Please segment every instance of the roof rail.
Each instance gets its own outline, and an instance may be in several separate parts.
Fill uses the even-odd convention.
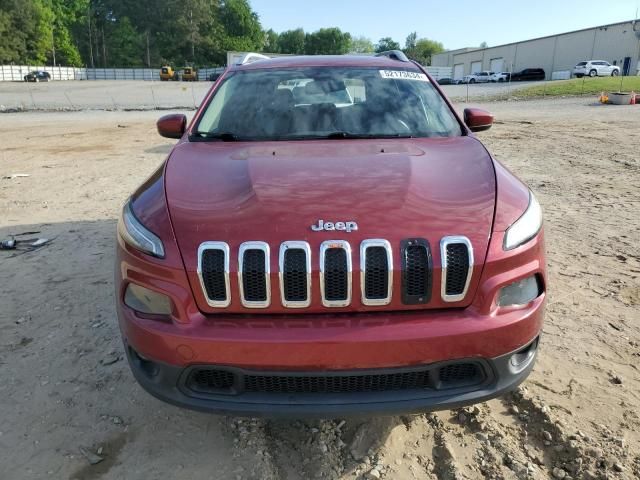
[[[387,51],[381,52],[374,55],[379,57],[382,56],[388,57],[388,58],[404,62],[410,62],[410,61],[406,55],[400,50],[391,50]]]
[[[249,52],[244,55],[237,64],[238,65],[242,65],[265,59],[269,59],[272,58],[262,54],[251,52]]]

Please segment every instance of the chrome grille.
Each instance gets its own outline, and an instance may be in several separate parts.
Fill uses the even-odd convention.
[[[251,308],[267,308],[270,304],[270,291],[269,244],[262,242],[246,242],[240,245],[239,254],[239,268],[238,272],[241,297],[242,304],[246,307]]]
[[[390,303],[392,298],[393,264],[391,246],[387,240],[375,239],[373,240],[366,240],[361,243],[360,250],[361,272],[362,303],[366,305],[386,305]]]
[[[320,249],[320,276],[322,303],[326,307],[342,307],[350,305],[351,301],[352,264],[351,261],[351,249],[349,243],[345,241],[331,240],[322,243]]]
[[[309,307],[311,300],[311,256],[310,247],[308,242],[292,241],[282,243],[279,255],[280,281],[281,298],[283,306],[291,308],[300,308]]]
[[[361,304],[365,306],[389,305],[394,297],[394,264],[392,246],[386,239],[366,239],[359,244]],[[285,241],[279,247],[278,265],[280,298],[281,305],[287,308],[306,308],[311,306],[313,286],[310,244],[304,241]],[[237,278],[240,303],[246,308],[268,308],[271,304],[270,263],[270,246],[265,242],[253,241],[241,244],[233,260],[238,266]],[[342,240],[322,241],[319,250],[319,273],[321,302],[324,307],[346,307],[352,303],[352,252],[349,242]],[[433,263],[429,243],[424,239],[404,239],[400,244],[399,257],[401,268],[401,300],[404,305],[427,304],[431,298]],[[231,257],[229,246],[224,242],[204,242],[198,249],[198,275],[207,305],[221,309],[231,305],[230,273],[229,264]],[[463,300],[469,287],[474,263],[471,242],[464,236],[450,236],[442,238],[440,245],[442,267],[441,296],[445,302],[457,302]]]
[[[214,307],[228,307],[231,301],[229,283],[229,246],[223,242],[205,242],[199,247],[198,254],[198,276],[208,304]]]
[[[441,241],[442,280],[441,291],[442,299],[447,302],[454,302],[462,300],[466,295],[472,274],[473,264],[473,250],[470,242],[467,237],[457,236],[444,237]]]

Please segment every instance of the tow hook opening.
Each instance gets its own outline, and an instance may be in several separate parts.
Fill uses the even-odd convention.
[[[156,363],[137,353],[134,349],[129,346],[128,348],[132,361],[144,375],[151,379],[158,375],[159,369]]]
[[[539,339],[539,337],[532,342],[526,346],[511,355],[510,360],[510,367],[515,373],[519,373],[525,369],[531,364],[535,357],[537,350]]]

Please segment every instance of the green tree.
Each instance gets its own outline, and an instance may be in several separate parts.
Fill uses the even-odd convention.
[[[416,48],[417,36],[417,32],[414,31],[407,36],[405,42],[405,52],[414,50]]]
[[[376,46],[375,51],[378,53],[390,50],[399,50],[401,45],[390,37],[384,37],[379,40]]]
[[[488,43],[486,41],[482,41],[479,47],[480,48],[488,48]]]
[[[278,44],[279,40],[279,34],[272,29],[270,29],[264,32],[264,39],[262,51],[272,53],[279,53],[279,46]]]
[[[370,39],[363,36],[359,36],[361,37],[356,37],[352,38],[351,43],[350,52],[355,53],[373,53],[375,50],[374,46]]]
[[[295,54],[303,54],[305,50],[305,31],[301,28],[281,32],[278,38],[278,53]]]
[[[44,63],[45,57],[38,39],[41,35],[41,22],[42,12],[38,5],[30,0],[0,0],[0,56],[0,63]]]
[[[416,41],[415,48],[410,52],[406,52],[408,57],[423,65],[431,65],[431,60],[433,55],[444,51],[442,43],[425,38],[423,38]]]
[[[114,66],[130,66],[139,67],[144,65],[143,45],[143,41],[142,37],[134,27],[128,17],[121,17],[112,26],[109,30],[107,40],[110,54],[109,59],[110,64]]]
[[[343,32],[338,28],[322,28],[315,32],[306,34],[305,39],[305,53],[309,55],[317,55],[344,54],[348,52],[351,44],[351,36],[348,32]]]

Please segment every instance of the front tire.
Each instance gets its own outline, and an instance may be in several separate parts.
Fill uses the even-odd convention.
[[[597,76],[597,71],[594,69],[589,72],[589,76],[592,77],[592,78]]]
[[[614,77],[618,76],[619,74],[618,70],[614,70],[611,72],[611,76]]]
[[[470,79],[469,83],[472,84],[476,83],[476,80],[474,79]]]

